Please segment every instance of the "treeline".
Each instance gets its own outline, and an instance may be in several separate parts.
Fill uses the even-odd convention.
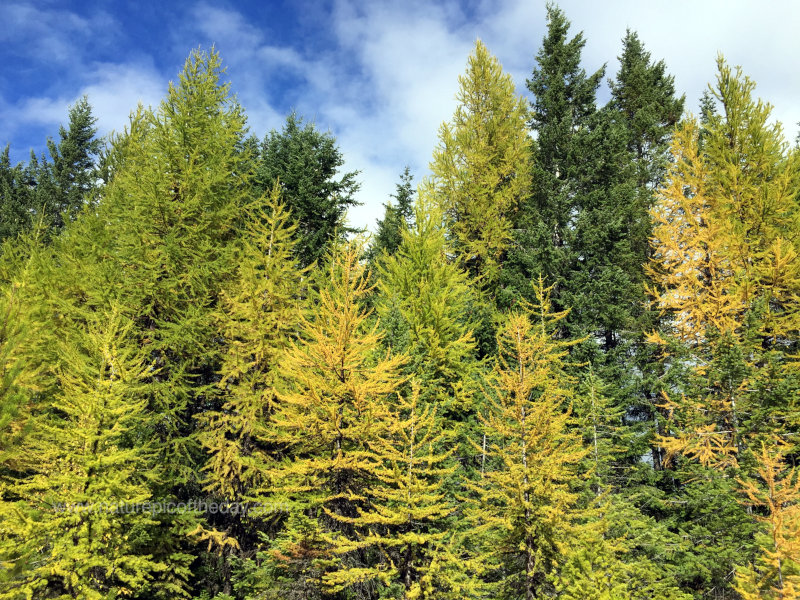
[[[0,164],[0,287],[0,599],[533,599],[787,599],[800,597],[800,482],[798,478],[800,279],[800,162],[746,76],[719,59],[716,82],[703,99],[700,117],[687,114],[664,63],[654,61],[634,32],[626,34],[608,104],[597,105],[605,69],[587,74],[581,66],[583,36],[571,34],[564,12],[550,5],[546,31],[524,98],[480,41],[459,81],[458,110],[441,128],[428,176],[417,186],[406,168],[371,240],[345,226],[346,210],[355,203],[358,172],[347,172],[335,139],[294,114],[261,140],[248,135],[244,111],[222,82],[219,55],[195,51],[157,109],[136,109],[124,131],[101,144],[87,99],[78,102],[46,157],[11,167],[7,148]]]

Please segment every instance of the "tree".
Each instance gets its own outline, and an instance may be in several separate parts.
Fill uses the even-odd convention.
[[[415,191],[412,185],[413,177],[410,172],[409,166],[405,168],[396,187],[396,194],[392,196],[396,201],[396,205],[390,202],[384,205],[384,219],[378,221],[378,230],[368,253],[371,263],[375,264],[380,258],[384,252],[388,255],[394,254],[399,248],[402,242],[403,232],[410,227],[413,227],[413,219],[414,215],[413,202]]]
[[[48,138],[47,145],[52,163],[43,155],[38,159],[33,152],[28,164],[21,163],[12,167],[9,160],[9,145],[0,157],[0,241],[13,237],[36,226],[44,227],[54,233],[60,232],[64,225],[64,217],[72,221],[86,204],[85,197],[96,188],[97,175],[95,161],[101,147],[101,140],[96,138],[95,119],[92,115],[88,101],[85,96],[69,109],[69,129],[59,128],[59,143]]]
[[[86,198],[96,186],[96,160],[101,150],[102,140],[95,138],[97,130],[95,126],[97,120],[93,115],[88,99],[84,96],[69,109],[69,129],[59,128],[59,141],[48,140],[48,147],[52,162],[52,172],[56,187],[56,194],[47,200],[46,210],[49,214],[54,229],[59,230],[63,228],[65,220],[73,220],[91,199]]]
[[[766,531],[760,535],[762,554],[755,565],[740,568],[737,573],[736,588],[744,600],[769,599],[787,600],[800,597],[800,481],[794,468],[787,471],[785,462],[786,446],[776,439],[775,450],[771,451],[765,442],[757,458],[759,462],[757,472],[759,481],[752,480],[741,481],[750,507],[763,507],[767,514],[758,519],[766,525]]]
[[[477,351],[474,335],[475,319],[471,316],[480,300],[470,285],[470,279],[457,265],[448,261],[448,247],[439,209],[424,195],[417,203],[414,229],[403,231],[401,245],[394,255],[386,257],[380,267],[375,304],[385,335],[384,344],[394,352],[406,354],[411,358],[403,368],[405,374],[419,382],[422,401],[435,403],[441,415],[464,417],[472,411],[470,396],[471,381],[478,372]]]
[[[303,119],[294,114],[288,116],[282,131],[271,131],[262,142],[260,161],[256,170],[256,191],[261,192],[269,190],[279,181],[284,199],[298,225],[297,234],[297,255],[302,266],[308,266],[324,257],[332,244],[340,240],[350,231],[345,224],[347,208],[358,204],[354,196],[361,186],[356,180],[359,171],[346,172],[337,177],[345,161],[332,134],[319,132],[312,123],[303,124]]]
[[[667,163],[671,130],[679,120],[683,111],[684,97],[675,97],[674,77],[668,75],[664,61],[653,62],[636,32],[628,30],[623,40],[622,54],[619,58],[620,64],[615,80],[610,82],[612,97],[609,105],[621,114],[629,132],[628,149],[633,152],[638,169],[637,186],[641,191],[651,192],[661,183]]]
[[[0,555],[8,568],[3,571],[0,598],[50,598],[77,597],[102,599],[135,594],[151,585],[154,576],[168,567],[146,551],[150,531],[157,522],[142,507],[151,500],[150,483],[158,474],[150,447],[135,436],[147,407],[143,384],[151,367],[141,349],[131,342],[133,324],[121,314],[117,305],[102,313],[87,313],[86,330],[71,330],[69,342],[59,348],[60,361],[54,368],[61,392],[51,407],[35,415],[36,429],[25,439],[25,448],[29,455],[24,476],[4,482],[0,534]]]
[[[532,186],[514,219],[514,240],[503,275],[500,306],[511,307],[517,297],[531,297],[529,282],[540,274],[555,286],[553,296],[556,306],[564,307],[559,295],[569,279],[569,270],[577,259],[572,240],[576,216],[579,209],[576,187],[581,179],[582,157],[576,145],[596,110],[595,94],[604,73],[604,68],[588,76],[580,64],[585,41],[581,33],[568,40],[569,22],[562,11],[553,5],[548,5],[547,12],[548,29],[536,59],[538,63],[526,85],[533,95],[530,112],[530,125],[536,136],[536,147],[533,153]]]
[[[752,99],[753,81],[730,69],[720,58],[717,94],[726,115],[711,115],[701,149],[699,124],[689,120],[676,134],[673,144],[674,161],[655,210],[654,253],[650,268],[656,286],[652,292],[660,309],[671,316],[670,332],[690,347],[696,389],[686,397],[670,399],[667,405],[684,424],[663,440],[673,452],[687,453],[705,464],[727,464],[737,459],[748,434],[742,427],[755,431],[764,423],[744,423],[741,414],[763,414],[755,408],[767,398],[750,387],[754,378],[795,343],[799,317],[794,299],[800,285],[800,265],[794,232],[800,218],[794,199],[800,180],[796,151],[788,151],[779,126],[768,125],[770,107]],[[653,336],[653,341],[664,343],[662,336]]]
[[[443,449],[445,434],[434,406],[420,402],[419,388],[415,383],[409,396],[398,395],[383,423],[379,423],[373,440],[367,443],[376,481],[369,489],[370,500],[367,509],[359,512],[357,523],[369,531],[350,544],[351,551],[376,546],[388,561],[378,560],[376,566],[358,571],[361,578],[386,579],[390,590],[402,590],[404,598],[421,598],[428,586],[424,580],[435,554],[436,545],[446,536],[445,521],[455,510],[454,504],[446,492],[444,480],[456,470],[456,465],[447,465],[456,448]],[[353,580],[353,572],[341,571],[339,577],[330,576],[330,582]],[[347,551],[345,543],[337,552]]]
[[[375,538],[370,537],[371,524],[364,515],[370,512],[371,491],[377,480],[371,445],[377,442],[376,431],[388,421],[388,401],[403,382],[399,370],[406,358],[376,354],[381,337],[375,326],[370,326],[363,302],[369,290],[364,266],[357,261],[362,249],[354,243],[337,250],[327,265],[328,280],[319,292],[319,302],[313,318],[303,317],[300,342],[293,344],[280,368],[286,384],[279,392],[269,433],[272,442],[286,448],[286,459],[269,471],[274,500],[287,503],[291,512],[283,533],[275,540],[265,558],[270,580],[266,582],[278,597],[320,597],[346,590],[359,594],[382,582],[387,585],[391,574]]]
[[[458,106],[451,122],[441,125],[439,139],[430,167],[433,175],[426,183],[430,196],[438,202],[446,218],[452,239],[452,247],[470,274],[481,279],[484,287],[491,290],[496,283],[499,269],[511,236],[511,218],[527,192],[530,180],[528,165],[530,143],[525,124],[527,113],[523,99],[516,95],[512,78],[503,72],[500,64],[479,39],[468,63],[466,74],[459,77]]]
[[[672,144],[673,160],[653,211],[655,223],[653,255],[649,267],[654,286],[651,292],[664,317],[661,330],[649,338],[665,350],[664,363],[668,370],[682,375],[663,391],[662,406],[669,418],[657,442],[675,465],[674,479],[682,482],[680,493],[688,502],[676,517],[696,544],[686,559],[687,582],[694,587],[731,589],[727,576],[735,566],[753,562],[757,549],[753,534],[756,523],[731,482],[750,479],[759,460],[753,448],[775,436],[791,440],[798,425],[791,406],[800,382],[791,357],[797,346],[798,316],[796,299],[800,276],[796,232],[798,215],[796,199],[800,173],[796,154],[784,140],[779,125],[769,124],[770,106],[753,99],[754,82],[719,58],[717,85],[712,91],[722,111],[706,110],[705,125],[689,118],[676,132]],[[755,580],[744,573],[749,592],[758,589]]]
[[[24,169],[23,165],[10,166],[10,148],[7,144],[0,158],[0,241],[14,238],[19,234],[29,229],[33,221],[33,209],[29,191],[25,184]]]
[[[530,311],[511,312],[498,333],[498,357],[492,380],[487,410],[481,419],[486,435],[486,467],[477,481],[466,483],[478,498],[467,510],[473,534],[483,541],[479,561],[485,568],[484,578],[495,598],[537,598],[547,589],[548,580],[556,571],[570,539],[577,495],[571,491],[569,483],[576,473],[578,464],[586,454],[579,436],[568,428],[573,383],[564,371],[563,359],[570,342],[558,341],[553,337],[554,326],[566,316],[564,312],[552,313],[549,288],[544,288],[541,278],[535,288],[537,303]]]
[[[197,415],[199,440],[208,456],[204,469],[203,488],[221,501],[238,508],[216,518],[202,533],[226,559],[230,553],[247,556],[252,553],[259,543],[258,532],[266,530],[265,522],[272,515],[258,515],[256,511],[247,512],[244,507],[267,502],[262,493],[268,482],[267,475],[276,458],[277,450],[269,442],[270,416],[274,409],[279,363],[299,327],[302,312],[301,281],[304,273],[294,256],[294,228],[288,210],[280,201],[280,190],[276,184],[269,196],[260,198],[246,206],[245,228],[234,251],[237,274],[223,289],[215,318],[226,342],[218,384],[223,404],[218,410],[207,410]],[[222,563],[223,592],[230,593],[231,565]]]
[[[245,115],[222,80],[221,59],[217,53],[192,52],[178,78],[155,111],[140,109],[132,116],[128,129],[116,139],[108,159],[113,175],[103,189],[96,211],[97,230],[87,239],[97,241],[84,247],[107,272],[109,289],[119,290],[121,304],[135,322],[135,337],[157,368],[148,379],[148,410],[139,435],[150,440],[166,473],[153,487],[153,494],[180,503],[197,499],[202,490],[203,468],[208,457],[201,447],[195,416],[221,407],[219,380],[224,340],[218,327],[217,316],[224,288],[236,275],[233,250],[243,229],[244,208],[252,199],[252,176],[249,157],[243,147]],[[205,515],[191,510],[155,515],[160,525],[148,551],[168,564],[195,560],[194,577],[218,558],[195,547],[208,523]],[[177,590],[188,586],[179,569],[171,568],[162,573]]]

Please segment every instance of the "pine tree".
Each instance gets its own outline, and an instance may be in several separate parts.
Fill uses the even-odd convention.
[[[450,231],[454,250],[472,276],[481,278],[484,287],[491,290],[497,282],[498,270],[511,237],[511,218],[527,192],[530,179],[528,164],[530,143],[525,126],[527,112],[523,99],[516,94],[511,77],[503,72],[500,64],[481,41],[477,41],[474,53],[469,57],[466,74],[459,77],[458,106],[451,122],[441,125],[439,139],[430,167],[433,175],[425,184],[444,212]]]
[[[345,161],[332,134],[319,132],[313,123],[304,123],[302,118],[293,113],[287,117],[286,123],[280,132],[273,130],[265,138],[261,147],[260,161],[256,170],[256,191],[261,192],[269,191],[279,180],[285,201],[298,225],[297,234],[297,255],[302,266],[308,266],[324,257],[331,245],[342,239],[350,231],[345,223],[347,209],[358,204],[354,196],[361,186],[356,180],[358,170],[339,174]]]
[[[569,485],[586,453],[578,435],[568,429],[573,383],[564,372],[563,360],[570,343],[553,339],[554,326],[567,315],[563,312],[551,313],[550,288],[545,288],[540,278],[535,290],[537,302],[529,312],[512,312],[498,333],[498,357],[490,392],[490,403],[482,420],[486,436],[486,465],[477,481],[467,484],[478,499],[468,510],[472,534],[483,542],[479,562],[485,567],[484,580],[495,598],[537,598],[548,589],[548,580],[556,571],[570,539],[574,516],[572,510],[578,498]]]
[[[554,286],[554,302],[563,309],[564,304],[559,302],[560,290],[568,282],[570,266],[578,259],[573,247],[574,220],[578,211],[576,186],[581,179],[582,157],[576,145],[596,110],[595,94],[604,73],[604,68],[588,76],[580,64],[585,41],[581,33],[568,40],[569,22],[562,11],[553,5],[547,5],[548,30],[536,58],[538,64],[526,85],[534,96],[530,112],[530,125],[536,136],[536,147],[533,153],[532,186],[514,221],[514,240],[502,278],[503,291],[499,305],[509,308],[519,296],[531,298],[529,282],[541,274]]]
[[[69,128],[59,127],[59,141],[48,140],[48,147],[52,162],[52,171],[56,186],[56,194],[47,200],[46,210],[52,222],[52,226],[56,231],[64,227],[64,218],[73,220],[91,198],[87,197],[95,187],[96,172],[95,161],[100,152],[102,141],[95,137],[97,131],[95,124],[97,120],[93,115],[88,100],[85,96],[69,109]]]

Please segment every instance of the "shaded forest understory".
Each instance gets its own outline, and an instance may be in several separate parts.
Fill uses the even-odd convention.
[[[428,175],[418,184],[406,168],[373,237],[346,228],[346,210],[355,203],[359,173],[347,171],[334,137],[294,114],[262,139],[251,136],[215,52],[193,52],[158,108],[137,108],[123,132],[100,141],[88,99],[77,102],[46,156],[11,166],[7,147],[0,164],[0,600],[45,599],[477,599],[652,600],[800,598],[800,409],[800,161],[749,78],[723,60],[696,117],[687,112],[664,63],[653,60],[635,32],[625,36],[608,104],[595,99],[606,73],[582,70],[583,36],[571,34],[564,12],[550,5],[547,28],[524,97],[480,40],[460,77],[457,111],[441,128]]]

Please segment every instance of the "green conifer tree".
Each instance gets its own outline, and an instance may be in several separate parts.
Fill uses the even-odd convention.
[[[302,119],[292,112],[280,132],[273,130],[265,138],[261,147],[260,161],[256,170],[256,191],[262,192],[268,191],[280,180],[283,197],[297,223],[298,257],[302,266],[308,266],[324,257],[334,243],[341,240],[350,231],[345,224],[346,212],[349,207],[358,204],[354,197],[360,186],[356,179],[358,171],[339,173],[345,161],[332,134],[319,132],[313,123],[304,123]]]
[[[88,197],[95,187],[96,173],[96,160],[100,152],[102,141],[95,137],[97,131],[95,124],[97,120],[93,115],[88,99],[84,96],[69,109],[69,128],[59,127],[59,141],[48,140],[48,147],[52,162],[52,172],[55,182],[56,192],[54,196],[46,199],[47,203],[45,210],[54,229],[59,230],[63,228],[65,220],[73,220],[91,198]]]
[[[554,286],[554,302],[560,307],[559,295],[569,278],[569,269],[576,259],[572,239],[577,211],[577,186],[580,180],[583,159],[575,144],[588,128],[588,121],[596,111],[595,94],[604,73],[604,68],[588,76],[581,66],[581,53],[586,41],[581,33],[568,40],[569,22],[562,11],[554,5],[548,5],[547,12],[548,29],[536,58],[538,63],[526,85],[534,96],[530,112],[530,125],[536,135],[537,144],[533,153],[532,186],[514,221],[514,240],[502,278],[503,291],[499,298],[501,306],[510,307],[519,296],[531,298],[530,282],[541,274]]]
[[[413,177],[409,167],[405,168],[396,187],[396,193],[392,196],[397,204],[390,203],[384,205],[384,218],[377,223],[378,229],[373,242],[369,249],[368,254],[371,264],[375,265],[383,253],[390,255],[396,253],[402,243],[403,231],[413,226],[413,219],[414,213],[413,202],[415,190],[412,186]]]

